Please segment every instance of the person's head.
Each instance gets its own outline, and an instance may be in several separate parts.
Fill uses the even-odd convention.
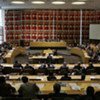
[[[26,66],[29,66],[28,62],[27,64],[26,62]]]
[[[79,61],[77,65],[80,66],[81,64]]]
[[[29,82],[28,81],[28,78],[25,76],[22,77],[22,82],[25,83]]]
[[[6,81],[4,76],[0,76],[0,84],[7,82]]]
[[[92,86],[88,86],[86,90],[87,95],[92,96],[94,95],[94,88]]]
[[[60,84],[56,83],[55,83],[53,87],[55,93],[60,93],[61,88]]]
[[[16,64],[20,63],[16,60],[15,63]]]
[[[65,66],[68,64],[65,62],[62,64]]]
[[[89,66],[93,67],[93,63],[91,62],[90,61]]]

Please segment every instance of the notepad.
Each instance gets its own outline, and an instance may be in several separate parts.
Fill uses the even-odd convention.
[[[70,86],[72,90],[81,90],[81,87],[79,86],[75,83],[69,83],[69,87]]]
[[[92,88],[93,87],[97,87],[96,88],[100,89],[100,84],[98,83],[91,83]]]
[[[57,83],[61,85],[59,86],[66,87],[68,86],[68,83],[66,82],[59,82]]]

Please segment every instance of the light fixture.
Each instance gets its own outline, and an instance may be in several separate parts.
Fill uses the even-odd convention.
[[[86,3],[87,2],[72,2],[73,5],[82,5]]]
[[[12,0],[11,3],[14,4],[24,4],[25,2],[21,0]]]
[[[65,4],[65,2],[61,0],[54,0],[56,1],[52,1],[52,4],[58,5]]]
[[[45,2],[44,1],[36,0],[37,1],[32,1],[33,4],[45,4]]]

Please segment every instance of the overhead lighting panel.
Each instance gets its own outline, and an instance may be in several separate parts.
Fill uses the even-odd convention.
[[[54,0],[56,1],[52,1],[52,4],[59,5],[64,4],[66,3],[62,0]]]
[[[37,1],[32,1],[33,4],[45,4],[45,2],[44,1],[40,1],[36,0]]]
[[[10,2],[13,4],[24,4],[26,2],[19,0],[14,0]]]
[[[72,2],[73,5],[82,5],[86,3],[87,2]]]

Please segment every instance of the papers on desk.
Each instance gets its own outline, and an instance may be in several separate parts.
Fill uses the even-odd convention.
[[[72,90],[81,90],[81,87],[79,86],[75,83],[69,83],[69,87],[70,86]]]
[[[43,80],[43,78],[41,77],[35,77],[35,79],[38,79]]]
[[[69,86],[67,82],[59,82],[57,83],[61,85],[59,86],[65,87]]]
[[[97,87],[96,88],[100,89],[100,84],[98,83],[91,83],[92,88],[93,87]]]
[[[44,84],[43,83],[40,83],[36,84],[40,89],[44,87]]]
[[[90,76],[90,79],[95,79],[95,76]]]

